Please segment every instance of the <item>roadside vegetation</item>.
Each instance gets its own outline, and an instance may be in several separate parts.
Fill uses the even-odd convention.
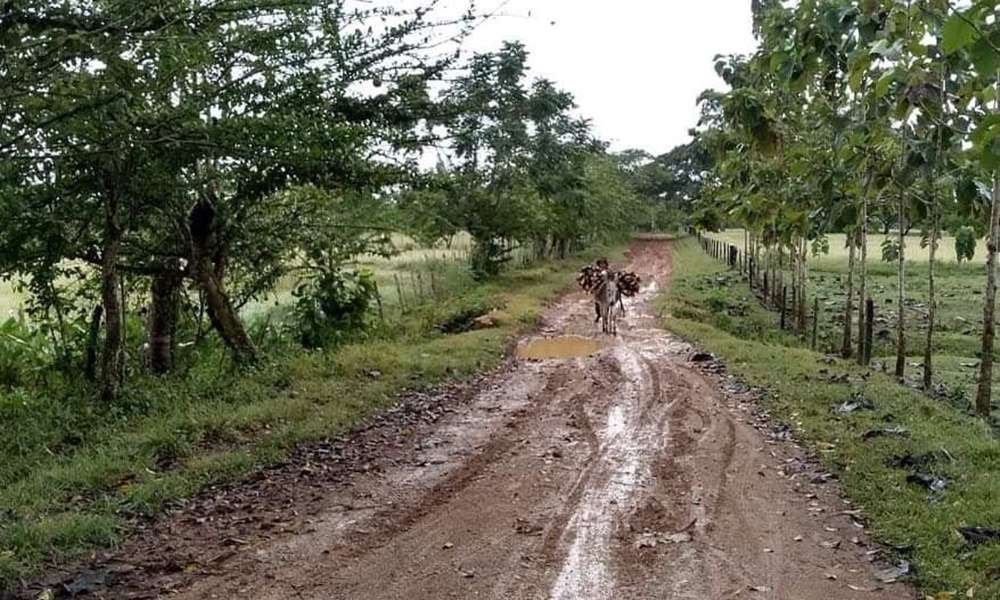
[[[993,411],[997,273],[997,253],[1000,246],[1000,30],[996,2],[988,0],[963,2],[827,0],[789,4],[775,0],[755,0],[752,7],[758,48],[751,56],[719,56],[715,68],[730,89],[705,93],[695,141],[709,151],[714,162],[701,187],[694,227],[706,233],[737,227],[745,233],[734,245],[758,283],[769,292],[789,289],[791,325],[802,334],[808,329],[813,287],[823,288],[823,266],[809,258],[846,247],[846,276],[842,281],[840,355],[867,366],[885,347],[885,323],[869,322],[868,303],[879,297],[881,315],[887,314],[885,291],[895,287],[894,305],[912,308],[897,315],[916,318],[916,328],[903,317],[887,324],[892,343],[891,372],[902,381],[918,371],[922,387],[930,393],[941,379],[951,380],[955,366],[946,355],[969,340],[954,340],[956,314],[939,313],[943,293],[956,293],[955,270],[941,262],[946,251],[986,265],[975,282],[969,269],[967,283],[983,295],[968,299],[981,313],[961,335],[978,337],[978,354],[964,350],[976,375],[970,400],[978,416],[989,420]],[[909,233],[919,235],[923,266],[910,270],[914,245],[906,242]],[[878,328],[884,336],[878,348],[868,343],[867,330]],[[971,306],[962,308],[962,318],[971,318]],[[873,265],[873,257],[882,258],[887,264]],[[946,233],[961,241],[959,249]],[[829,288],[818,293],[829,300]]]
[[[995,1],[958,2],[824,0],[794,3],[754,0],[753,26],[759,47],[749,56],[717,56],[716,71],[728,88],[701,95],[702,114],[692,140],[712,157],[698,187],[691,227],[700,237],[676,245],[675,281],[664,309],[669,327],[722,357],[734,372],[764,391],[762,402],[825,461],[863,511],[877,537],[914,565],[915,579],[931,598],[1000,598],[1000,443],[997,436],[996,314],[997,253],[1000,248],[1000,24]]]
[[[972,412],[976,393],[981,339],[984,266],[980,260],[957,260],[956,237],[943,235],[935,269],[935,289],[934,374],[930,394],[951,404],[957,411]],[[817,350],[839,356],[842,351],[849,260],[844,234],[828,235],[831,252],[808,257],[807,264],[810,275],[807,296],[808,326],[799,332],[799,338],[811,345],[813,312],[818,307]],[[904,236],[907,258],[905,267],[903,323],[905,339],[914,341],[905,348],[904,384],[917,389],[923,389],[923,366],[925,347],[915,341],[926,340],[929,322],[928,296],[929,250],[921,247],[920,235]],[[869,256],[867,270],[871,297],[875,308],[870,366],[893,375],[898,347],[899,283],[896,260],[886,261],[880,256]],[[738,247],[744,238],[743,232],[734,230],[711,236]],[[992,383],[994,395],[1000,392],[1000,374],[994,373]],[[871,242],[877,244],[897,236],[871,235]],[[973,254],[975,258],[983,255],[983,243]],[[788,321],[789,330],[796,330],[790,315]],[[994,418],[991,422],[997,427],[1000,422]]]
[[[901,558],[911,562],[916,583],[932,598],[1000,598],[1000,543],[963,537],[962,528],[995,528],[1000,521],[1000,442],[984,422],[918,390],[899,385],[893,377],[811,349],[807,340],[779,328],[779,315],[764,307],[739,274],[703,252],[695,238],[675,243],[673,283],[662,305],[664,321],[671,330],[723,359],[732,373],[763,391],[760,401],[832,470],[865,517],[873,534]]]
[[[621,242],[636,228],[656,226],[656,213],[638,182],[643,166],[609,153],[567,91],[528,72],[528,50],[517,42],[470,56],[460,46],[471,30],[491,15],[452,11],[433,1],[404,8],[355,0],[102,2],[28,1],[5,7],[0,18],[4,60],[0,114],[0,525],[0,588],[126,537],[135,518],[154,515],[212,482],[238,477],[284,456],[294,444],[336,434],[391,404],[398,394],[485,369],[501,360],[510,337],[532,326],[544,303],[567,285],[583,257]]]
[[[49,381],[44,396],[29,389],[9,391],[4,397],[0,473],[0,583],[10,584],[44,566],[53,566],[96,548],[111,546],[128,532],[133,519],[154,515],[211,483],[238,478],[284,457],[296,444],[332,437],[393,404],[400,393],[422,389],[489,369],[504,359],[511,338],[533,327],[546,302],[561,294],[582,262],[596,256],[596,251],[567,261],[542,261],[508,271],[488,282],[474,282],[463,262],[434,263],[440,274],[437,291],[407,299],[406,309],[393,299],[384,304],[385,322],[376,322],[362,337],[326,350],[304,351],[293,337],[268,334],[256,327],[253,332],[273,336],[260,346],[265,352],[256,366],[250,370],[227,367],[226,348],[218,342],[204,342],[168,378],[138,373],[127,394],[112,406],[96,404],[90,391],[69,379]],[[473,320],[486,315],[489,326],[477,326]]]

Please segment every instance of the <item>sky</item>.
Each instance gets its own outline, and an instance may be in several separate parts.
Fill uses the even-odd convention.
[[[548,78],[575,95],[581,115],[592,119],[597,136],[611,143],[613,151],[636,147],[658,155],[690,140],[687,132],[698,119],[697,97],[704,89],[723,86],[714,71],[714,55],[751,52],[754,48],[749,0],[509,0],[499,16],[480,26],[465,46],[471,51],[496,50],[505,39],[523,41],[531,55],[529,62],[533,75]],[[482,0],[476,4],[486,11],[492,6]]]

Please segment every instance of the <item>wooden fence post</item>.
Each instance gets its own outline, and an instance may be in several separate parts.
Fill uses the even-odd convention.
[[[872,351],[875,307],[873,299],[867,298],[865,308],[866,315],[865,332],[865,342],[863,364],[867,367],[871,362]]]
[[[401,311],[404,315],[407,311],[406,303],[400,278],[398,273],[394,273],[394,279],[397,291],[398,298]]]
[[[380,321],[384,326],[385,322],[385,318],[383,305],[382,296],[380,289],[377,282],[375,282],[375,298],[377,305]]]
[[[818,331],[820,315],[819,310],[820,306],[818,294],[814,299],[813,324],[811,346],[813,351],[817,351],[818,335]]]
[[[786,330],[786,309],[788,294],[787,286],[782,285],[782,293],[780,303],[780,326],[781,330]]]

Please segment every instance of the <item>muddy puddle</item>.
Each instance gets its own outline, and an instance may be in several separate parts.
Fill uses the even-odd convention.
[[[605,342],[580,336],[562,336],[551,338],[537,338],[529,341],[519,346],[516,352],[516,357],[524,359],[564,359],[590,357],[605,347]]]

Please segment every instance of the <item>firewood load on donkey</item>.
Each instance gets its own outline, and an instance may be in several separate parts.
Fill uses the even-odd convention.
[[[577,278],[577,282],[583,290],[591,293],[594,298],[596,315],[595,322],[602,322],[602,330],[606,333],[617,334],[617,318],[625,316],[624,297],[633,297],[639,292],[640,278],[634,273],[621,273],[611,270],[607,259],[599,259],[595,266],[588,265],[582,268]]]

